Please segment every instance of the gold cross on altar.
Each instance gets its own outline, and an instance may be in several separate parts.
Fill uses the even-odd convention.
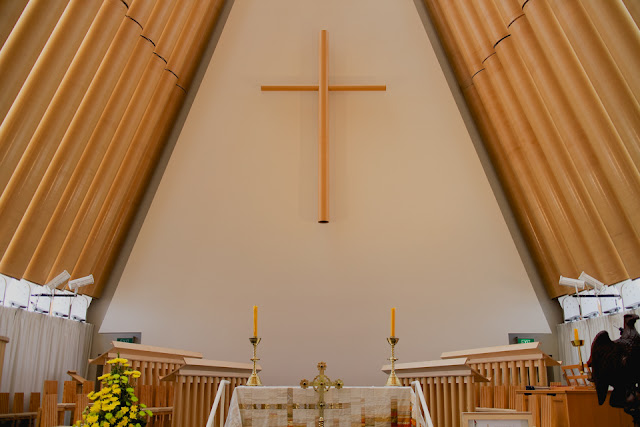
[[[386,85],[328,85],[328,34],[326,30],[321,30],[320,34],[319,51],[319,85],[261,85],[261,91],[319,91],[319,99],[318,154],[318,161],[319,165],[318,172],[318,223],[329,223],[329,188],[328,145],[328,91],[386,91]]]
[[[311,383],[306,379],[301,380],[300,384],[301,388],[306,389],[310,384],[318,394],[318,404],[319,416],[318,427],[324,427],[324,411],[326,404],[324,397],[324,393],[329,391],[329,390],[333,385],[336,389],[340,389],[344,386],[342,380],[331,381],[324,373],[327,367],[325,362],[321,361],[317,366],[319,373]]]

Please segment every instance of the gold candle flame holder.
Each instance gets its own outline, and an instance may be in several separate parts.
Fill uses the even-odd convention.
[[[389,377],[386,383],[386,386],[402,386],[395,372],[395,363],[398,359],[395,356],[395,346],[400,339],[394,336],[386,338],[391,347],[391,357],[387,360],[390,360],[391,364],[391,369]]]
[[[257,373],[256,366],[256,362],[261,359],[256,357],[257,351],[257,346],[260,342],[262,338],[255,336],[249,338],[250,342],[253,346],[253,357],[249,360],[252,360],[253,364],[253,370],[251,375],[247,382],[246,386],[262,386],[261,381]]]
[[[575,340],[571,340],[571,342],[572,346],[577,347],[577,349],[579,357],[580,365],[580,369],[579,367],[580,374],[584,374],[584,366],[581,353],[581,347],[584,346],[584,340],[578,339],[573,339]]]

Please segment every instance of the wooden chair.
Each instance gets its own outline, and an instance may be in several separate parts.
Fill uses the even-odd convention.
[[[592,386],[588,379],[590,375],[590,368],[585,365],[584,368],[584,373],[579,372],[581,367],[578,363],[574,365],[565,365],[561,366],[563,375],[568,385],[573,386]]]

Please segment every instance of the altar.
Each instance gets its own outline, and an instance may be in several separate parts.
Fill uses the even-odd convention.
[[[416,400],[416,395],[411,387],[345,387],[340,389],[331,389],[325,393],[324,423],[328,426],[426,426]],[[311,388],[305,389],[298,387],[244,387],[235,387],[231,400],[225,427],[242,427],[246,426],[263,427],[289,426],[302,427],[314,427],[318,425],[319,410],[318,405],[318,393]]]

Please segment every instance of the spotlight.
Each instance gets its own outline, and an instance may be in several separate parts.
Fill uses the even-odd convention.
[[[577,288],[584,289],[585,285],[585,281],[583,280],[569,278],[561,276],[560,275],[559,284],[561,285],[575,287],[576,289],[576,294],[577,292]]]
[[[70,275],[67,270],[64,270],[64,271],[50,281],[45,286],[50,288],[54,290],[59,286],[65,282],[70,278]]]
[[[77,294],[78,288],[93,284],[94,282],[94,278],[92,274],[88,275],[90,276],[87,276],[69,281],[68,285],[69,289],[73,291],[73,292]]]
[[[584,283],[590,286],[599,293],[603,291],[605,286],[602,282],[601,282],[583,271],[579,276],[579,280],[585,281],[584,282]]]

